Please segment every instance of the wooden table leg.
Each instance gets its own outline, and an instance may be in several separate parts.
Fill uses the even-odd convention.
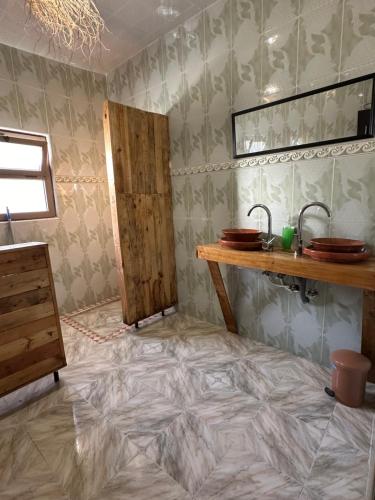
[[[372,367],[369,373],[368,380],[370,382],[375,382],[375,291],[364,290],[363,301],[362,331],[362,344],[361,351],[365,356],[369,358],[372,364]]]
[[[233,333],[238,333],[236,321],[234,317],[225,287],[218,263],[213,261],[207,261],[211,275],[216,291],[220,304],[224,318],[226,324],[227,330]]]

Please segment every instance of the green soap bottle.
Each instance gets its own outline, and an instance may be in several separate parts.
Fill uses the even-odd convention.
[[[282,232],[281,241],[283,250],[290,250],[292,246],[293,241],[295,232],[295,228],[291,226],[288,224],[283,227]]]

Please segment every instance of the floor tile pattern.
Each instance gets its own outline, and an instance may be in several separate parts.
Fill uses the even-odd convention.
[[[68,364],[60,373],[60,384],[54,384],[52,375],[0,399],[0,499],[85,500],[146,499],[183,500],[276,499],[300,500],[369,498],[374,468],[374,442],[375,389],[369,385],[365,407],[356,410],[345,407],[331,399],[322,390],[329,382],[329,371],[304,359],[226,332],[222,328],[179,314],[168,315],[137,330],[131,329],[104,343],[94,342],[67,323],[62,323]],[[80,313],[80,323],[105,335],[119,321],[119,302]]]

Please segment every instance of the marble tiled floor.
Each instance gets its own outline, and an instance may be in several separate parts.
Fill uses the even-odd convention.
[[[81,335],[71,326],[63,325],[68,367],[60,371],[61,381],[57,386],[49,376],[0,400],[0,499],[76,500],[155,499],[167,500],[292,499],[311,500],[332,499],[349,500],[370,498],[374,446],[372,442],[375,409],[375,392],[370,386],[365,407],[355,410],[344,407],[325,395],[322,388],[329,383],[329,374],[323,368],[289,354],[225,332],[220,328],[176,313],[137,331],[133,330],[110,342],[98,344]],[[117,314],[116,307],[107,307],[108,323],[102,310],[97,311],[104,328],[113,321],[111,314]],[[88,320],[93,322],[93,311]]]

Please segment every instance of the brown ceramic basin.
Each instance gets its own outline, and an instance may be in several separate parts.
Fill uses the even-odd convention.
[[[228,238],[224,237],[218,241],[221,246],[227,247],[232,249],[241,250],[251,251],[252,250],[261,250],[262,248],[262,241],[234,241]]]
[[[341,263],[353,263],[363,261],[368,259],[370,255],[369,251],[365,249],[359,252],[350,253],[340,252],[332,252],[316,250],[310,246],[303,249],[303,253],[308,256],[315,260],[326,262]]]
[[[223,233],[226,239],[233,241],[249,242],[258,240],[259,237],[263,232],[255,229],[242,229],[230,228],[228,229],[222,229]]]
[[[346,253],[361,252],[365,245],[365,241],[342,238],[313,238],[310,243],[315,250],[319,250],[323,251],[332,252]]]

